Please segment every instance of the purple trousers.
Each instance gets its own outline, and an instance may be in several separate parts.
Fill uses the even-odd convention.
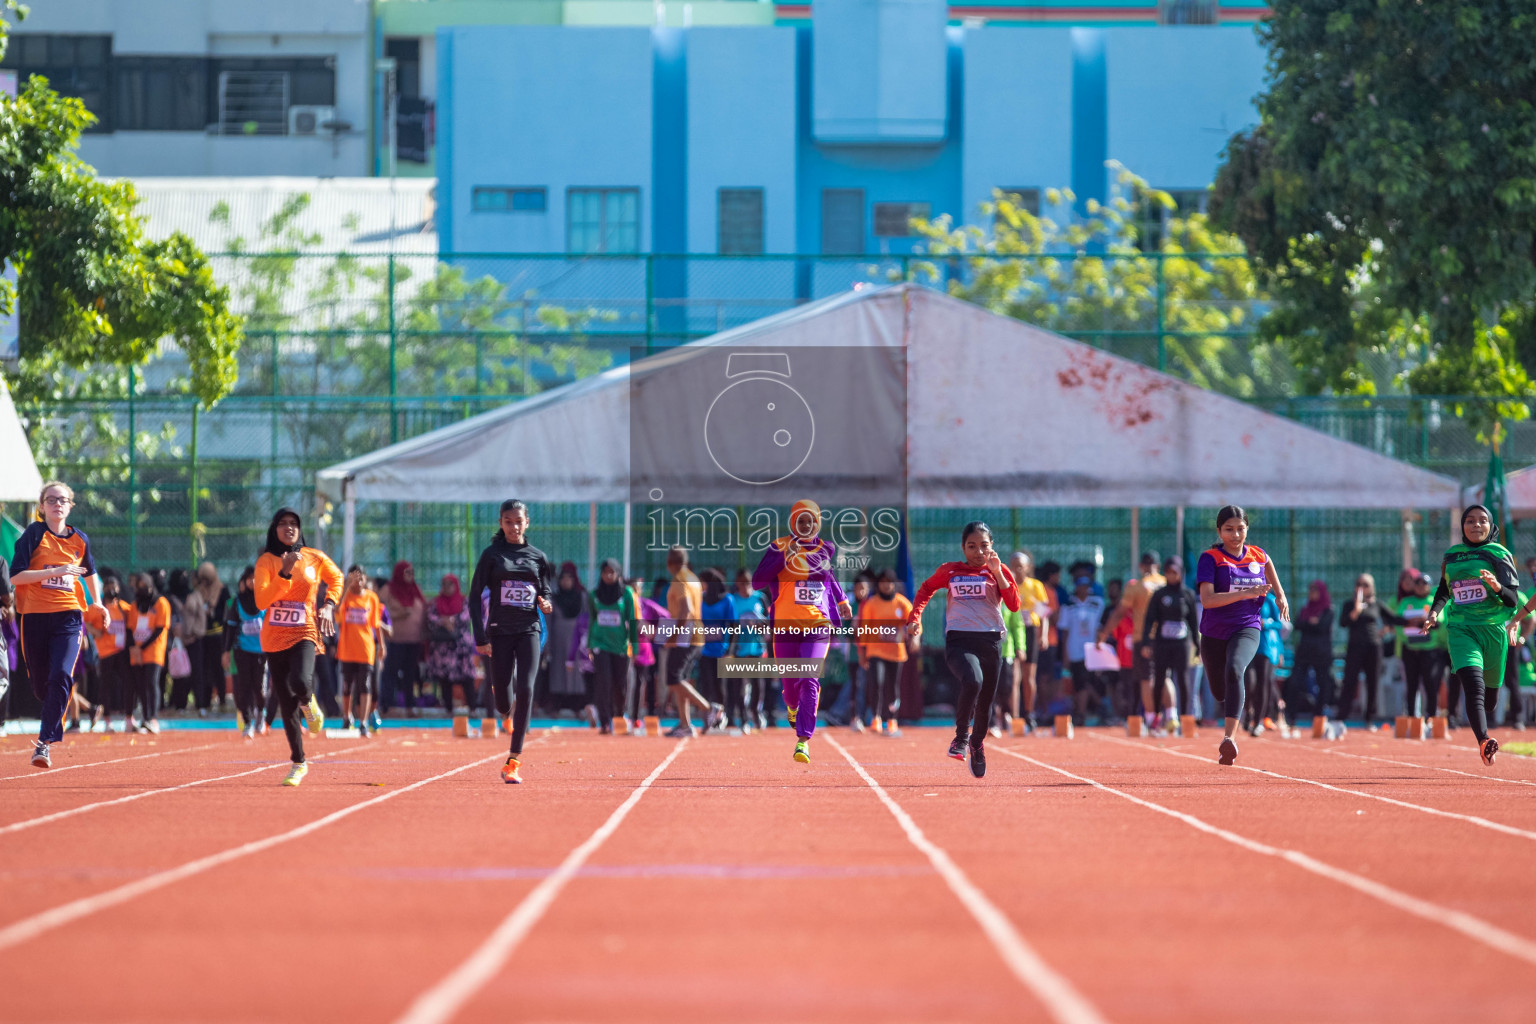
[[[783,697],[787,707],[796,711],[795,726],[797,738],[808,739],[814,734],[820,693],[820,679],[815,677],[796,676],[782,678]],[[822,633],[797,638],[773,639],[772,656],[776,659],[794,659],[817,660],[827,657],[830,644],[830,633]]]

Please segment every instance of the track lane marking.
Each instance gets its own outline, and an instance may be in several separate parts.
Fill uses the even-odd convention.
[[[224,744],[208,744],[200,746],[162,751],[128,757],[71,765],[43,770],[35,769],[30,773],[16,776],[0,777],[0,781],[11,781],[23,779],[42,778],[53,776],[66,771],[104,765],[211,749]]]
[[[256,840],[190,861],[177,867],[163,870],[105,892],[71,901],[0,928],[0,951],[36,938],[55,929],[225,864],[305,836],[358,812],[473,768],[503,758],[503,753],[494,754],[330,813],[312,821],[279,834]]]
[[[615,831],[656,780],[677,758],[690,741],[683,737],[671,751],[588,838],[568,854],[556,869],[527,894],[468,958],[438,983],[419,996],[398,1020],[399,1024],[435,1024],[448,1021],[488,982],[496,976],[526,936],[538,923],[568,883]]]
[[[172,786],[158,788],[118,798],[83,805],[6,825],[0,826],[0,836],[10,834],[98,809],[132,802],[152,796],[184,790],[216,782],[240,778],[289,765],[291,761],[278,761],[245,771],[233,774],[196,780]],[[351,753],[350,749],[345,751],[330,751],[308,757],[307,761],[314,761],[340,753]]]
[[[1304,777],[1292,776],[1269,770],[1245,765],[1236,764],[1231,766],[1242,770],[1275,778],[1313,786],[1334,792],[1377,801],[1435,816],[1456,820],[1514,837],[1536,841],[1536,833],[1474,815],[1461,814],[1380,795],[1343,787]],[[1114,737],[1089,734],[1093,739],[1138,749],[1149,749],[1172,756],[1210,764],[1209,757],[1157,747],[1143,747],[1130,741]]]
[[[1319,752],[1332,755],[1375,761],[1397,765],[1450,773],[1481,780],[1536,787],[1536,782],[1523,779],[1516,779],[1490,775],[1483,775],[1445,767],[1424,765],[1376,756],[1355,754],[1331,749],[1325,749]]]
[[[927,857],[932,866],[959,901],[978,923],[1009,970],[1043,1005],[1052,1018],[1061,1024],[1107,1024],[1107,1019],[1067,979],[1048,964],[1020,934],[1011,921],[969,878],[941,847],[928,838],[910,816],[840,743],[829,734],[825,740],[837,750],[891,813],[911,844]]]
[[[1180,821],[1197,830],[1252,852],[1281,859],[1304,870],[1339,883],[1412,915],[1458,932],[1478,942],[1536,966],[1536,942],[1473,915],[1424,900],[1365,877],[1336,867],[1297,850],[1269,845],[1214,825],[1194,816],[1124,792],[1092,779],[1003,747],[994,747],[999,752],[1083,783],[1137,805]]]

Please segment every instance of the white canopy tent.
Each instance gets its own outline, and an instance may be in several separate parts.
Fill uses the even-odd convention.
[[[5,382],[0,377],[0,501],[37,501],[42,485],[42,479]]]
[[[1382,509],[1453,508],[1461,495],[1457,482],[1077,342],[920,286],[902,285],[849,292],[692,343],[785,351],[807,346],[898,346],[906,348],[908,500],[911,507],[1210,507],[1231,502],[1261,507]],[[551,502],[620,502],[629,500],[629,369],[627,365],[336,465],[316,474],[319,495],[345,505],[344,554],[349,561],[355,500],[494,503],[513,493]]]

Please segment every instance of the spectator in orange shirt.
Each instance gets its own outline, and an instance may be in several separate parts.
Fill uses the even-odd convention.
[[[350,728],[354,720],[354,707],[362,706],[355,719],[362,736],[368,736],[372,706],[371,680],[378,652],[383,643],[382,604],[370,588],[368,576],[360,565],[353,565],[348,570],[345,589],[338,607],[337,641],[336,648],[342,683],[342,706],[344,726]]]
[[[133,684],[131,694],[125,702],[127,730],[159,733],[158,716],[162,691],[161,678],[165,663],[171,620],[170,602],[160,594],[152,571],[143,571],[132,578],[135,598],[128,610],[126,626],[129,643],[130,670]],[[133,716],[135,699],[142,706],[142,716],[138,725],[134,727]]]

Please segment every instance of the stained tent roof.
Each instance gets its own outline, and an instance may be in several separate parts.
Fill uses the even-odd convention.
[[[785,349],[809,346],[905,346],[907,373],[908,499],[912,507],[1209,507],[1231,502],[1262,507],[1449,508],[1459,501],[1457,482],[1058,335],[917,285],[900,285],[846,293],[697,341],[692,345]],[[496,502],[511,494],[549,502],[620,502],[628,499],[629,369],[626,365],[325,469],[317,473],[317,491],[337,501],[347,479],[357,499],[423,502]]]
[[[36,501],[42,487],[42,479],[5,382],[0,378],[0,501]]]

